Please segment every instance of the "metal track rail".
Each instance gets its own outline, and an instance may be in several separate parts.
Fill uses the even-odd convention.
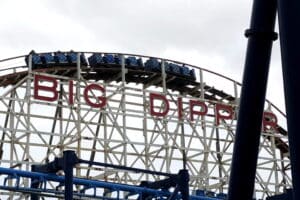
[[[178,91],[183,94],[187,94],[196,97],[201,97],[201,86],[204,90],[204,98],[207,99],[213,103],[220,101],[228,103],[232,103],[236,101],[235,97],[223,91],[206,84],[202,86],[198,81],[176,76],[177,75],[168,74],[166,78],[167,82],[166,87],[171,90]],[[121,73],[121,66],[114,64],[106,64],[98,65],[97,69],[86,66],[81,66],[82,77],[87,80],[104,80],[105,82],[109,82],[113,81],[120,82],[122,81],[120,76],[117,75]],[[126,82],[131,82],[143,84],[147,86],[153,85],[154,86],[160,87],[163,81],[161,76],[161,72],[149,71],[141,69],[128,68],[128,72],[126,75]],[[61,66],[54,64],[49,66],[45,65],[33,70],[34,72],[49,73],[55,75],[61,75],[71,77],[75,76],[78,67],[72,66]],[[22,72],[13,73],[1,76],[0,77],[0,86],[5,87],[9,85],[14,85],[28,74],[28,71],[20,71]],[[284,155],[289,155],[289,151],[288,144],[279,138],[276,138],[275,146]],[[278,131],[281,135],[286,136],[288,132],[278,125]],[[208,72],[227,79],[233,82],[233,80],[216,73],[207,70]],[[187,85],[179,86],[175,83],[178,81],[183,81],[187,83]],[[179,63],[183,65],[187,65],[186,63],[181,63],[173,60],[163,59],[166,61]],[[141,55],[123,54],[126,56],[137,56],[141,57]],[[28,68],[26,66],[15,67],[17,68],[24,69]],[[195,67],[197,66],[188,65],[188,66]],[[8,59],[2,60],[7,62]],[[91,54],[95,52],[87,52]],[[114,54],[117,55],[124,55],[122,54]],[[23,58],[22,57],[15,57],[17,58]],[[159,57],[154,59],[160,59]]]

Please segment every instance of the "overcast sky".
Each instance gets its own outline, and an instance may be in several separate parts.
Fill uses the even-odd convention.
[[[115,52],[141,54],[166,58],[185,62],[203,67],[225,75],[238,81],[242,80],[243,70],[247,41],[243,34],[249,26],[252,4],[252,0],[25,0],[0,0],[0,59],[26,54],[33,49],[37,52],[65,50]],[[279,41],[275,41],[269,79],[268,98],[283,110],[284,106],[279,48]]]

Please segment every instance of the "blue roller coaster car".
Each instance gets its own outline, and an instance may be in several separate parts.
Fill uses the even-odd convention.
[[[76,64],[77,62],[77,53],[73,52],[70,52],[66,54],[67,59],[70,64]]]
[[[53,55],[51,54],[53,53],[45,53],[40,55],[42,60],[43,64],[47,65],[47,66],[55,64],[55,60]]]
[[[155,58],[152,58],[148,59],[145,63],[145,69],[149,71],[160,72],[161,72],[161,62],[160,62]]]
[[[53,55],[50,53],[41,54],[37,54],[33,52],[32,55],[32,69],[36,69],[45,67],[51,65],[55,64],[55,61]],[[28,66],[29,64],[29,55],[25,57],[25,61]]]
[[[95,53],[91,55],[88,59],[89,63],[92,68],[97,67],[98,67],[103,63],[101,54],[99,53]]]
[[[115,59],[114,55],[110,54],[105,54],[102,58],[102,59],[105,64],[117,64],[115,60]]]
[[[189,68],[185,66],[182,66],[180,67],[181,73],[184,77],[190,77],[191,76],[190,71],[190,69]]]
[[[36,54],[32,55],[32,64],[43,64],[40,56]]]
[[[178,65],[173,63],[170,63],[169,65],[171,70],[171,74],[172,73],[176,75],[181,75],[181,66]]]
[[[72,51],[67,53],[66,52],[66,56],[68,60],[69,64],[73,66],[73,65],[77,65],[77,56],[79,54]],[[84,53],[81,53],[80,56],[80,65],[85,66],[89,65],[88,64],[86,59]]]
[[[138,67],[138,65],[136,57],[132,56],[130,56],[126,58],[125,61],[126,65],[130,67]]]
[[[118,55],[108,54],[104,54],[102,57],[101,53],[93,53],[88,59],[89,63],[92,68],[107,66],[116,66],[120,67],[121,65],[121,57]]]
[[[55,59],[57,64],[68,64],[69,63],[67,57],[64,53],[60,52],[56,52],[55,55]],[[75,62],[76,64],[76,61]]]
[[[130,56],[126,58],[125,61],[126,66],[129,68],[137,69],[145,67],[143,65],[143,62],[141,58],[137,59],[137,58],[133,56]]]
[[[56,65],[61,66],[76,66],[77,60],[77,53],[73,52],[65,53],[61,52],[49,53],[45,53],[37,54],[34,52],[30,54],[32,54],[32,69],[43,68]],[[86,66],[87,64],[86,58],[85,58],[84,54],[81,54],[80,59],[81,65]],[[28,63],[29,55],[25,57],[26,64],[28,65]]]

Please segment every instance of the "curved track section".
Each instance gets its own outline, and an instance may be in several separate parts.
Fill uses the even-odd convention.
[[[0,134],[0,158],[1,166],[10,168],[30,171],[31,165],[46,163],[61,155],[64,150],[75,150],[79,158],[87,160],[169,173],[176,173],[184,167],[188,169],[191,177],[190,184],[191,191],[212,191],[219,193],[227,193],[236,122],[240,87],[239,83],[224,76],[199,67],[166,59],[127,54],[95,52],[61,52],[35,53],[0,61]],[[287,188],[291,187],[290,162],[285,121],[286,117],[272,102],[266,101],[266,112],[261,140],[255,187],[258,199],[283,192]],[[155,175],[137,174],[126,171],[82,165],[76,167],[76,177],[137,185],[144,180],[154,181],[162,177]],[[2,196],[26,196],[26,194],[16,194],[2,191]],[[28,181],[22,181],[23,185],[28,186]]]

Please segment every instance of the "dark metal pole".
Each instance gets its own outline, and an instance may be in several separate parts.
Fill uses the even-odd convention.
[[[300,150],[299,146],[300,142],[300,134],[299,130],[300,118],[299,114],[300,112],[300,0],[278,0],[278,11],[279,21],[280,39],[284,85],[286,108],[287,116],[288,134],[289,142],[290,156],[292,171],[292,176],[294,199],[300,199]]]
[[[65,200],[73,200],[73,168],[77,161],[73,158],[77,158],[74,151],[73,151],[68,150],[63,152],[63,165],[65,176]]]
[[[250,29],[247,30],[245,35],[248,37],[248,43],[242,88],[235,141],[233,158],[231,168],[228,199],[231,200],[251,200],[253,196],[256,169],[259,143],[261,132],[262,117],[263,115],[266,90],[270,59],[273,40],[276,40],[278,34],[274,33],[274,29],[276,14],[276,0],[254,0],[252,14]]]
[[[39,188],[39,187],[41,183],[38,179],[34,178],[31,178],[31,184],[30,188],[34,188],[35,189]],[[30,197],[30,200],[39,200],[39,195],[35,193],[32,193]],[[31,167],[31,171],[34,172],[35,172],[35,165],[32,165]]]

